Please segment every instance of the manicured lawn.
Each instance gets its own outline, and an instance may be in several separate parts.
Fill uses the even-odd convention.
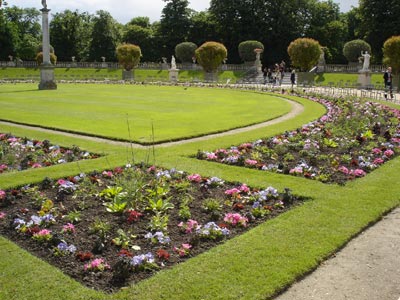
[[[55,91],[38,91],[34,84],[8,85],[3,85],[0,94],[0,119],[58,129],[123,140],[131,140],[141,143],[146,143],[182,139],[218,132],[254,124],[273,119],[288,112],[291,108],[290,104],[276,97],[264,94],[251,92],[234,90],[186,87],[162,87],[146,85],[129,85],[63,84]]]
[[[133,149],[135,162],[146,161],[167,168],[176,168],[191,173],[198,173],[204,176],[216,176],[228,181],[239,181],[255,187],[273,186],[279,189],[290,187],[294,194],[311,197],[312,200],[252,230],[174,268],[160,272],[155,276],[112,295],[96,292],[83,287],[51,266],[23,251],[5,239],[0,237],[0,299],[61,299],[180,299],[267,299],[286,286],[318,266],[320,262],[331,255],[365,227],[378,220],[384,213],[400,204],[398,183],[399,179],[400,158],[393,160],[363,178],[343,186],[329,185],[307,179],[197,160],[192,157],[199,149],[209,151],[278,134],[288,130],[292,130],[325,114],[325,108],[316,103],[295,97],[288,97],[304,105],[304,112],[292,119],[267,127],[248,132],[170,147],[150,149]],[[76,138],[1,125],[0,130],[37,139],[46,139],[64,146],[77,145],[89,151],[108,154],[99,159],[10,174],[0,174],[0,188],[4,189],[42,180],[46,176],[55,178],[122,165],[132,158],[132,150],[128,147],[98,143]]]

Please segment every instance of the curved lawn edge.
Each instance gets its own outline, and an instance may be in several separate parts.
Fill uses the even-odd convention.
[[[328,186],[295,178],[289,179],[264,172],[219,166],[210,163],[198,162],[187,157],[203,143],[198,142],[159,150],[156,165],[186,167],[182,170],[196,170],[201,174],[221,177],[227,180],[239,180],[254,186],[262,186],[277,183],[281,186],[288,186],[297,194],[306,194],[314,199],[256,228],[245,234],[184,263],[172,269],[164,271],[149,279],[111,296],[91,291],[74,282],[54,268],[26,253],[8,241],[0,238],[0,265],[6,276],[0,277],[1,286],[0,299],[41,299],[45,298],[58,299],[264,299],[270,297],[316,267],[324,259],[328,257],[364,228],[377,220],[387,211],[400,204],[398,187],[400,159],[393,160],[371,174],[344,187]],[[316,117],[315,107],[306,105],[304,113],[292,120],[268,128],[267,136],[295,128],[298,122],[307,122]],[[206,149],[224,145],[235,144],[265,135],[265,130],[255,130],[248,133],[214,139],[206,142]],[[109,162],[103,160],[92,166],[107,167],[123,161],[122,157],[125,150],[118,151],[114,149],[115,153]],[[72,170],[58,170],[52,174],[71,174]],[[86,142],[76,139],[78,145]]]

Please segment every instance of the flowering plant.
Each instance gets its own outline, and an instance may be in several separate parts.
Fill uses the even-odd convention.
[[[202,181],[202,179],[201,175],[197,174],[193,174],[188,176],[187,177],[187,178],[189,181],[198,183]]]
[[[38,232],[33,234],[32,237],[33,239],[41,242],[50,241],[52,238],[53,237],[50,230],[46,229],[43,229]]]
[[[190,219],[185,223],[181,222],[177,226],[183,229],[184,229],[185,233],[192,233],[194,229],[196,231],[199,226],[198,222],[194,220]]]
[[[103,258],[97,258],[92,261],[84,265],[84,271],[101,272],[111,269],[110,265],[108,263],[107,264]]]
[[[147,239],[148,239],[154,244],[160,243],[161,244],[167,244],[170,242],[170,238],[167,236],[165,236],[163,232],[159,231],[158,231],[153,234],[151,232],[147,233],[144,237]]]
[[[210,239],[214,240],[229,235],[230,233],[229,229],[225,228],[222,228],[215,223],[214,222],[210,222],[202,226],[198,226],[196,230],[196,234],[198,234],[200,238],[206,239]]]
[[[54,255],[57,256],[63,256],[75,253],[76,249],[76,248],[73,244],[69,245],[68,244],[64,242],[60,242],[53,250]]]
[[[149,269],[153,269],[158,266],[155,264],[155,260],[153,254],[149,252],[149,253],[135,256],[130,259],[130,264],[133,268],[135,271],[139,271]]]
[[[187,243],[183,243],[179,248],[175,247],[172,249],[181,257],[185,257],[189,255],[190,254],[190,250],[192,247],[193,246]]]
[[[75,226],[71,223],[67,223],[66,225],[63,225],[63,227],[61,231],[63,233],[67,233],[72,234],[76,232]]]
[[[247,226],[248,218],[240,215],[239,213],[227,213],[224,218],[224,221],[227,223],[233,225],[231,226],[235,226],[237,225],[245,227]]]

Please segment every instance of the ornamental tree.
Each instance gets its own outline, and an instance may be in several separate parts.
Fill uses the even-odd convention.
[[[140,47],[136,45],[132,44],[123,44],[119,46],[118,46],[116,50],[118,62],[121,64],[126,71],[129,71],[136,67],[139,64],[141,56],[142,56]]]
[[[184,63],[188,63],[192,62],[193,57],[195,56],[195,52],[198,47],[195,43],[191,42],[183,42],[176,45],[175,50],[175,55],[180,61]]]
[[[362,40],[358,39],[347,42],[344,46],[343,49],[343,54],[349,62],[358,62],[359,57],[361,56],[361,52],[363,52],[367,51],[371,54],[371,45],[366,42]]]
[[[227,51],[226,47],[222,44],[217,42],[210,41],[203,44],[198,48],[196,49],[195,54],[196,58],[198,62],[203,68],[205,72],[211,73],[217,71],[218,68],[223,62],[227,57]]]
[[[43,52],[39,52],[39,54],[38,52],[35,59],[39,66],[40,65],[43,63]],[[50,62],[54,65],[56,64],[57,60],[57,56],[52,52],[50,52]]]
[[[386,40],[383,46],[383,63],[392,67],[393,71],[393,73],[398,74],[400,73],[400,36],[392,36],[392,37]]]
[[[254,40],[248,40],[240,43],[238,47],[239,55],[242,60],[246,62],[252,62],[256,60],[256,54],[254,50],[257,49],[263,49],[264,51],[264,46],[261,42]]]
[[[290,43],[287,50],[293,66],[300,68],[303,71],[309,71],[312,67],[316,65],[322,53],[321,47],[318,41],[310,38],[298,38]]]

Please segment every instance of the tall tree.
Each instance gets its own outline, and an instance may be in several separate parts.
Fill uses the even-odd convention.
[[[133,44],[140,46],[143,56],[141,61],[155,61],[159,58],[159,54],[156,50],[153,30],[150,25],[142,22],[136,22],[134,20],[130,22],[123,27],[122,40],[124,43],[128,43]]]
[[[107,61],[116,61],[116,55],[115,50],[120,40],[119,27],[117,23],[108,12],[101,10],[96,12],[97,15],[93,18],[93,26],[90,44],[89,47],[89,59],[93,61],[99,61],[101,57],[105,57]]]
[[[40,12],[34,8],[19,8],[15,6],[11,7],[5,7],[2,11],[4,28],[1,29],[4,35],[1,39],[6,38],[10,38],[10,40],[3,45],[8,45],[8,52],[13,51],[6,56],[11,54],[24,60],[30,60],[35,57],[37,48],[40,42],[40,38],[41,30],[39,20]]]
[[[361,24],[360,37],[365,40],[371,45],[373,57],[375,62],[382,62],[382,48],[385,41],[392,36],[400,34],[400,1],[396,0],[359,0],[360,5],[359,8]]]
[[[188,7],[189,1],[187,0],[163,0],[166,4],[162,11],[162,14],[158,29],[158,34],[162,43],[161,48],[161,52],[162,56],[169,57],[174,53],[175,46],[180,43],[187,40],[190,23],[190,15],[191,11]]]
[[[85,12],[80,14],[78,10],[73,12],[69,10],[65,10],[64,12],[55,14],[50,24],[50,41],[54,48],[59,61],[70,61],[72,56],[76,56],[76,60],[85,60],[88,55],[89,38],[91,33],[91,22],[92,16]]]

